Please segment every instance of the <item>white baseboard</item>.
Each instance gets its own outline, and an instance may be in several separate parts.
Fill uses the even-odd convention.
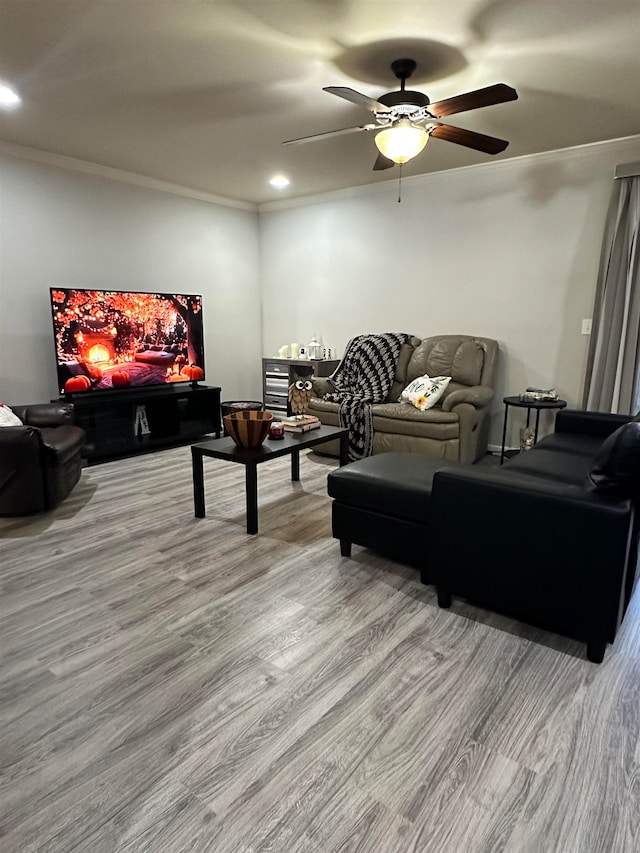
[[[502,445],[496,445],[488,444],[488,452],[494,455],[500,455],[502,451]],[[505,449],[505,453],[512,451],[520,450],[519,448],[514,446],[506,446]]]

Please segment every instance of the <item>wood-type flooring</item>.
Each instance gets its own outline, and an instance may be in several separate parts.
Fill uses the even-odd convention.
[[[600,666],[587,662],[582,644],[531,628],[456,600],[450,610],[438,609],[433,588],[421,585],[416,571],[356,546],[348,560],[331,537],[326,477],[336,461],[309,454],[301,458],[301,482],[290,482],[288,458],[259,466],[260,533],[245,534],[243,467],[205,459],[207,518],[194,519],[189,447],[88,467],[71,496],[53,512],[26,519],[0,519],[0,850],[4,853],[289,853],[299,852],[426,853],[631,853],[640,849],[640,594],[636,595],[622,630]]]

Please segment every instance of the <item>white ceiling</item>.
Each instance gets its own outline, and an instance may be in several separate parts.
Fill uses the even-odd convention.
[[[283,140],[365,123],[373,117],[367,110],[321,90],[325,85],[349,86],[374,98],[399,86],[388,67],[393,58],[414,57],[419,67],[407,87],[423,91],[434,101],[502,81],[517,88],[520,100],[452,116],[448,122],[510,140],[509,149],[494,158],[435,138],[402,172],[413,175],[638,134],[640,130],[640,0],[265,0],[0,0],[0,78],[17,87],[24,101],[20,110],[0,114],[0,140],[114,167],[224,197],[256,203],[362,185],[396,177],[398,169],[373,173],[376,151],[372,133],[358,133],[295,146],[282,146]],[[281,193],[267,183],[276,171],[289,175],[292,185]]]

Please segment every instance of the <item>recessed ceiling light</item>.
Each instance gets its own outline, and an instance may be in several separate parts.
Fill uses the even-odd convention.
[[[15,90],[7,84],[0,81],[0,109],[11,109],[20,105],[21,99]]]
[[[290,183],[289,179],[283,175],[277,175],[272,177],[269,182],[271,186],[277,189],[285,189]]]

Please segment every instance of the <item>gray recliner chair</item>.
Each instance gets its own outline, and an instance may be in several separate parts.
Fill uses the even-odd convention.
[[[418,453],[449,461],[474,462],[486,453],[499,347],[496,340],[466,335],[440,335],[422,339],[412,337],[402,348],[390,394],[386,402],[372,405],[373,427],[373,455],[388,452]],[[433,408],[421,411],[410,404],[398,402],[401,392],[411,381],[425,374],[432,376],[451,376],[451,381],[442,397]],[[339,404],[323,400],[323,395],[333,390],[330,377],[313,379],[313,396],[306,408],[307,412],[319,418],[323,424],[339,426]],[[338,446],[322,445],[322,451],[337,456]]]

